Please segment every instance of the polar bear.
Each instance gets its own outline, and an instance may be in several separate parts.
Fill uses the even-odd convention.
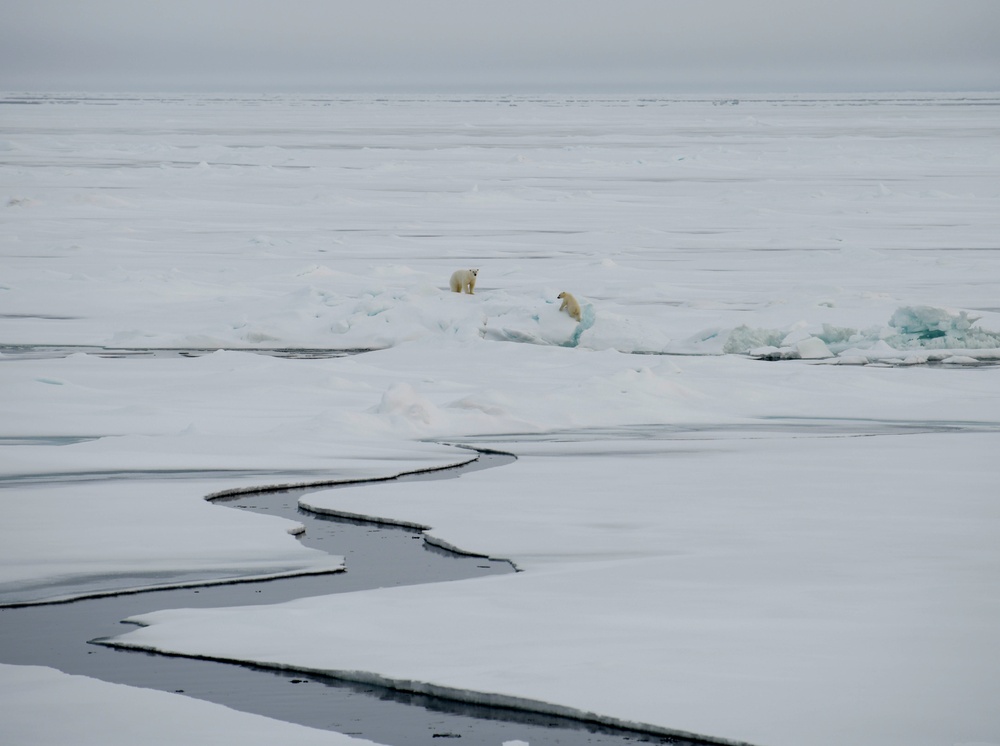
[[[557,297],[563,300],[559,310],[561,311],[565,310],[574,319],[579,322],[582,318],[580,305],[574,296],[568,292],[563,291]]]
[[[479,269],[466,269],[464,270],[458,270],[453,273],[450,279],[450,290],[457,293],[467,292],[469,294],[473,294]]]

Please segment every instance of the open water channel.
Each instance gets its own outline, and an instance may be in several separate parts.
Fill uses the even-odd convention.
[[[162,609],[272,604],[303,597],[399,585],[437,582],[516,571],[509,561],[456,553],[429,544],[418,529],[319,515],[300,508],[297,501],[304,493],[336,486],[314,482],[306,486],[225,496],[213,500],[221,506],[293,518],[307,528],[300,538],[303,543],[346,557],[347,571],[278,579],[103,595],[68,602],[27,604],[0,608],[0,662],[23,665],[41,665],[102,680],[177,693],[290,722],[341,732],[392,746],[416,746],[454,742],[497,745],[517,739],[535,746],[584,744],[693,743],[664,736],[520,710],[483,706],[314,675],[199,659],[123,650],[101,644],[102,639],[120,634],[122,619]],[[401,480],[456,478],[471,470],[498,467],[514,460],[514,456],[481,450],[477,458],[460,467],[397,477]],[[24,350],[26,354],[46,354],[39,350]],[[48,355],[71,352],[47,350]]]

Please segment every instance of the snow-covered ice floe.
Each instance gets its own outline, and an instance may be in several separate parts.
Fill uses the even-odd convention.
[[[78,746],[106,746],[110,744],[143,744],[147,746],[176,746],[181,743],[196,746],[215,746],[222,743],[239,743],[248,746],[271,746],[276,743],[292,743],[298,746],[364,746],[371,741],[287,723],[175,694],[109,683],[81,676],[70,676],[49,668],[0,664],[0,735],[7,746],[27,746],[31,744],[74,744]]]

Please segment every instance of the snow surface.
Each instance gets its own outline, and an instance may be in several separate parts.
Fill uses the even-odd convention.
[[[0,345],[0,604],[162,584],[333,570],[342,562],[298,545],[291,522],[219,508],[203,497],[228,488],[380,475],[467,461],[469,454],[445,443],[481,443],[516,452],[519,462],[442,483],[385,484],[309,496],[318,507],[429,525],[434,541],[512,559],[523,572],[511,576],[309,599],[265,609],[160,611],[121,643],[373,677],[485,700],[496,698],[761,744],[1000,744],[1000,609],[994,593],[1000,570],[995,458],[1000,428],[1000,244],[1000,155],[996,96],[759,99],[719,108],[710,99],[347,99],[287,97],[8,98],[0,128]],[[142,348],[230,348],[204,356],[113,359],[80,353],[54,360],[18,353],[14,345],[89,345]],[[47,674],[25,699],[48,704],[118,697]],[[326,360],[265,358],[247,348],[378,349]],[[447,278],[458,267],[480,267],[475,296],[448,293]],[[564,289],[585,307],[581,324],[557,310]],[[21,705],[0,698],[0,722]],[[5,687],[25,672],[3,667]]]
[[[108,683],[85,677],[64,675],[50,668],[0,664],[0,699],[3,711],[0,733],[5,744],[77,744],[81,746],[105,746],[109,744],[143,744],[149,746],[188,744],[214,745],[231,742],[237,733],[241,744],[271,746],[276,743],[292,743],[303,746],[358,746],[372,742],[339,734],[281,722],[179,695]]]

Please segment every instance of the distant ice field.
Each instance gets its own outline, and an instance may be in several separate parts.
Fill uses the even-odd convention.
[[[262,346],[375,347],[441,332],[634,351],[740,352],[781,342],[789,332],[822,332],[825,324],[870,348],[902,306],[968,311],[993,342],[953,347],[997,347],[998,167],[996,149],[1000,100],[989,95],[752,99],[591,98],[400,99],[313,97],[28,97],[9,94],[2,99],[0,186],[4,217],[3,343],[94,344],[117,346]],[[588,329],[553,328],[546,315],[560,290],[570,290],[593,310]],[[453,268],[479,265],[479,306],[440,296]],[[730,339],[731,329],[751,329],[747,339]]]

